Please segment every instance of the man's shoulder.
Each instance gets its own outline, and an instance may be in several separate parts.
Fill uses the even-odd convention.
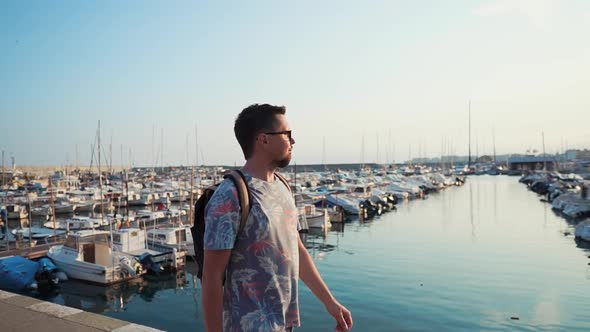
[[[237,188],[231,179],[224,179],[216,185],[211,186],[206,190],[214,190],[209,201],[224,201],[230,199],[236,198],[237,200],[238,195]]]

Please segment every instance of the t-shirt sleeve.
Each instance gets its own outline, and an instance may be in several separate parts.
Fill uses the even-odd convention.
[[[217,189],[206,206],[205,211],[205,222],[204,245],[204,250],[216,250],[233,249],[240,222],[240,206],[236,187],[231,180],[224,180]]]

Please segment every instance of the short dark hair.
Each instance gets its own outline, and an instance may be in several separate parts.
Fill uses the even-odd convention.
[[[245,159],[249,159],[254,151],[254,147],[256,136],[265,131],[274,130],[275,125],[277,124],[276,115],[284,115],[286,112],[286,106],[276,106],[268,104],[252,104],[241,111],[235,120],[234,129],[235,136],[242,149]]]

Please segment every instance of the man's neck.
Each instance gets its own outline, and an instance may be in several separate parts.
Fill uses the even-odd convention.
[[[249,159],[242,168],[246,172],[256,178],[269,182],[274,182],[274,174],[276,167],[270,163],[254,159]]]

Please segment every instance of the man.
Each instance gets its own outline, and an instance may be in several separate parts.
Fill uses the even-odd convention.
[[[238,234],[240,219],[240,208],[236,188],[230,180],[225,180],[216,191],[206,207],[205,218],[203,289],[202,293],[204,317],[207,331],[291,331],[300,325],[298,299],[298,278],[300,277],[325,306],[326,310],[335,318],[337,331],[349,331],[353,325],[351,313],[335,299],[322,279],[309,254],[299,238],[297,226],[298,222],[297,209],[289,190],[274,174],[277,169],[286,167],[290,161],[295,141],[285,115],[285,107],[254,104],[244,109],[235,120],[234,131],[245,157],[246,162],[242,169],[247,181],[251,198],[251,210],[243,231]]]

